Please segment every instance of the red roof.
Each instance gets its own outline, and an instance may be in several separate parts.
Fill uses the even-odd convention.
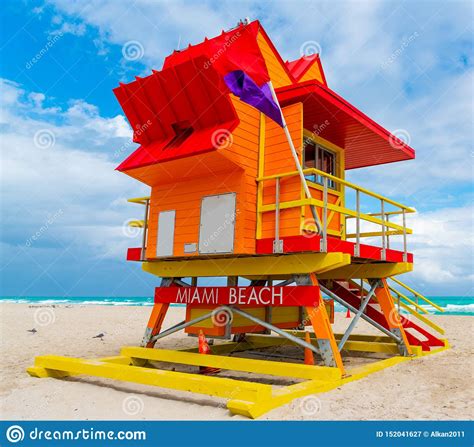
[[[415,158],[415,152],[412,148],[385,129],[330,89],[316,81],[306,81],[306,82],[277,89],[277,95],[281,105],[283,106],[299,102],[303,102],[303,112],[304,128],[345,149],[345,169],[351,169],[405,160]]]
[[[234,129],[239,121],[227,90],[216,71],[211,67],[203,69],[204,58],[195,58],[151,75],[128,84],[123,84],[114,91],[134,131],[134,141],[142,145],[118,166],[118,170],[123,171],[163,161],[217,149],[218,145],[214,134],[218,129],[221,134]]]
[[[200,55],[201,49],[216,48],[208,42],[232,44],[235,33],[239,31],[238,27],[202,43],[172,54],[166,58],[162,70],[128,84],[122,84],[114,91],[134,131],[134,141],[140,143],[140,147],[117,168],[121,171],[217,149],[212,139],[216,129],[232,131],[237,125],[239,120],[223,81],[214,64],[209,64],[209,55]],[[290,79],[291,85],[276,90],[282,107],[299,101],[304,103],[304,127],[339,146],[344,148],[346,153],[346,169],[350,169],[410,159],[414,158],[414,150],[368,117],[355,107],[327,87],[319,55],[305,56],[291,62],[284,62],[263,28],[257,20],[245,26],[246,32],[254,37],[259,31]],[[297,83],[315,63],[319,64],[324,84],[314,80]]]
[[[327,85],[319,54],[312,54],[314,55],[303,56],[300,58],[290,62],[288,61],[286,62],[286,66],[288,70],[297,83],[316,62],[319,66],[324,85]]]
[[[163,65],[163,69],[176,65],[200,55],[204,55],[209,51],[210,42],[216,41],[222,44],[221,50],[225,52],[227,47],[226,44],[230,46],[237,42],[242,30],[246,29],[246,32],[256,38],[260,24],[257,20],[246,25],[242,24],[227,31],[222,30],[222,33],[209,39],[206,37],[203,42],[193,45],[189,44],[188,47],[181,50],[176,50],[165,58]],[[216,60],[218,60],[221,54],[214,55]],[[206,61],[212,65],[214,61]]]

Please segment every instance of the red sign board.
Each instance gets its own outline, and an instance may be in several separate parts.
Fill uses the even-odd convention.
[[[250,286],[220,287],[182,287],[172,286],[170,287],[159,287],[155,288],[155,303],[172,303],[196,305],[226,305],[249,306],[313,306],[319,304],[319,287],[315,286],[296,286],[268,287],[262,286],[254,287]]]

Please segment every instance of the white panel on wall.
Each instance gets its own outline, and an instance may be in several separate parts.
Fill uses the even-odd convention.
[[[236,193],[223,194],[203,197],[201,207],[200,225],[199,246],[199,253],[203,254],[226,253],[232,253],[234,249],[234,235],[236,215]]]
[[[174,243],[175,221],[175,217],[176,213],[174,209],[169,211],[164,211],[159,213],[158,220],[157,250],[156,256],[159,257],[172,256],[173,254]]]

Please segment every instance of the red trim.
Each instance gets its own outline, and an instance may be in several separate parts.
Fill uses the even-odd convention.
[[[320,125],[326,121],[330,122],[317,133],[321,136],[346,150],[346,169],[350,169],[387,163],[415,158],[415,152],[412,148],[385,129],[328,87],[314,80],[312,80],[276,89],[281,106],[289,105],[298,102],[304,102],[304,127],[311,130],[315,124]]]
[[[283,242],[283,253],[312,252],[319,252],[321,237],[315,235],[301,236],[291,236],[280,238]],[[334,237],[328,237],[327,241],[328,245],[328,252],[341,252],[354,256],[355,242],[342,240]],[[360,244],[360,254],[359,258],[382,261],[382,248],[364,244]],[[256,246],[256,250],[257,254],[273,254],[273,238],[257,239]],[[396,250],[386,249],[386,262],[403,262],[403,252]],[[407,253],[407,262],[413,263],[413,253]]]
[[[141,259],[141,253],[142,249],[140,248],[128,248],[127,251],[126,261],[140,261]]]
[[[324,85],[327,86],[327,82],[324,70],[322,64],[321,57],[320,59],[319,53],[317,59],[317,60]]]
[[[202,55],[192,59],[159,71],[155,71],[150,75],[127,84],[121,84],[114,92],[128,119],[134,132],[134,141],[140,143],[140,147],[118,166],[117,170],[124,171],[152,164],[194,155],[211,150],[217,150],[219,141],[215,136],[217,132],[225,136],[225,131],[232,132],[240,121],[229,94],[229,90],[213,67],[204,68],[206,60]]]
[[[322,83],[327,86],[325,75],[321,62],[319,54],[308,56],[303,56],[300,58],[293,61],[286,61],[285,65],[287,67],[295,81],[297,82],[304,77],[304,76],[316,62],[320,71],[323,82]]]
[[[320,252],[320,242],[321,238],[318,236],[289,236],[282,238],[283,244],[283,249],[284,253],[291,253]],[[355,243],[351,241],[347,241],[332,237],[328,237],[328,252],[341,252],[354,256]],[[360,258],[381,261],[382,248],[364,244],[360,244]],[[273,238],[265,238],[256,241],[256,254],[273,254]],[[403,262],[403,252],[391,249],[386,249],[386,262]],[[141,261],[141,248],[128,248],[126,257],[127,261]],[[413,263],[413,253],[407,253],[407,263]]]

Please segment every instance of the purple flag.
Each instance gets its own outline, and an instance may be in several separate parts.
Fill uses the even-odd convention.
[[[274,101],[269,87],[267,83],[263,84],[260,88],[247,74],[240,70],[234,70],[223,77],[227,85],[233,94],[237,96],[244,102],[256,108],[281,126],[283,127],[282,115],[278,104]]]

